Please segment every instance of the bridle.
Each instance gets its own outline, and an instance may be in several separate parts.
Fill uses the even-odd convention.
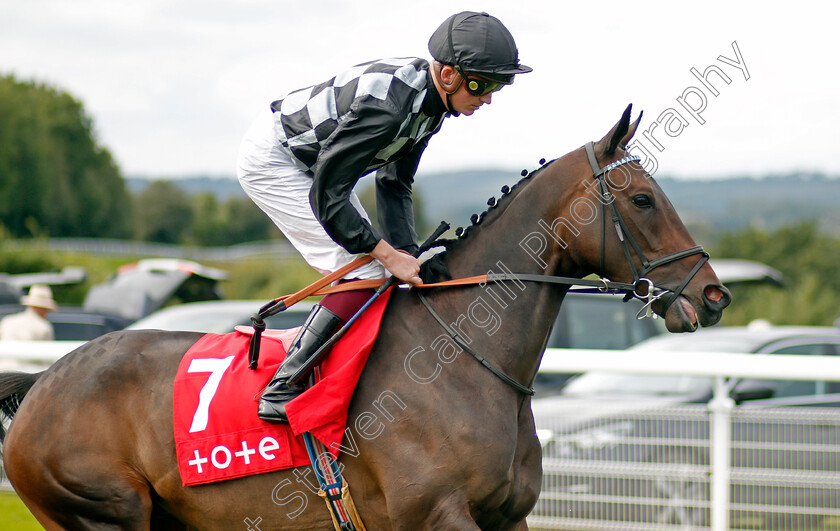
[[[678,297],[700,269],[709,260],[709,254],[699,245],[652,260],[648,260],[625,223],[615,204],[613,194],[609,191],[606,181],[607,172],[629,163],[642,160],[637,156],[627,156],[601,167],[595,155],[593,142],[588,142],[585,148],[602,201],[602,228],[599,271],[601,278],[597,280],[534,274],[510,273],[488,273],[484,278],[485,282],[506,281],[527,281],[557,284],[585,286],[596,289],[601,292],[624,292],[626,301],[633,297],[640,299],[645,303],[636,315],[637,319],[656,316],[652,310],[653,303],[660,299],[664,300],[663,315]],[[506,384],[521,393],[530,396],[534,394],[534,389],[520,383],[497,368],[472,348],[462,336],[440,316],[420,289],[412,289],[433,317],[460,348],[471,355]],[[603,277],[605,267],[607,208],[633,276],[633,283],[614,282]],[[657,285],[645,276],[654,269],[696,254],[701,257],[675,291]],[[633,257],[634,252],[641,264],[641,269],[637,269]]]
[[[602,228],[599,270],[599,274],[603,279],[605,266],[605,251],[607,232],[607,208],[610,214],[612,222],[633,276],[634,291],[632,295],[646,303],[638,313],[636,318],[655,317],[650,306],[660,298],[664,299],[664,306],[661,313],[665,313],[709,258],[709,254],[699,245],[652,260],[648,260],[622,218],[615,203],[613,194],[608,190],[606,179],[608,172],[629,163],[641,161],[640,157],[632,155],[600,167],[595,155],[593,142],[588,142],[584,147],[601,195],[602,213]],[[654,269],[699,253],[701,257],[676,289],[672,290],[657,286],[646,275]],[[642,265],[641,269],[637,269],[631,253],[632,249]]]

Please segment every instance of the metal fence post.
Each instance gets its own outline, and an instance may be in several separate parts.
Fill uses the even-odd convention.
[[[711,471],[711,522],[713,531],[729,531],[729,513],[731,437],[731,413],[734,407],[734,402],[729,396],[725,378],[718,376],[715,377],[713,399],[707,404],[711,415],[710,425],[711,435],[710,461]]]

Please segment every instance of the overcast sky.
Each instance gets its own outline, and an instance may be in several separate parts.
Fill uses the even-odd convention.
[[[837,10],[833,3],[785,2],[789,10],[772,10],[775,3],[705,2],[562,2],[558,0],[423,1],[137,0],[130,2],[107,0],[5,0],[0,11],[0,73],[46,82],[79,98],[92,118],[99,143],[111,151],[126,176],[174,177],[193,174],[233,175],[239,141],[256,113],[285,92],[326,80],[350,65],[381,57],[426,56],[430,33],[449,15],[460,10],[483,10],[500,18],[516,37],[522,62],[534,68],[473,115],[446,120],[441,132],[431,140],[419,173],[464,168],[535,169],[540,158],[554,158],[606,134],[629,102],[644,113],[639,141],[655,155],[659,176],[704,177],[807,171],[840,174],[836,129],[840,123]],[[690,72],[693,67],[701,74],[714,64],[731,80],[729,84],[710,71],[708,78],[717,96]],[[706,108],[694,116],[677,101],[685,94],[685,105]]]

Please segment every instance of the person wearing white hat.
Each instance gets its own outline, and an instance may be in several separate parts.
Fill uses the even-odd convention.
[[[28,307],[22,312],[4,317],[0,322],[0,340],[13,340],[17,341],[44,340],[48,341],[54,339],[54,332],[53,325],[45,318],[49,312],[57,309],[57,305],[53,298],[51,289],[45,285],[32,285],[27,296],[21,297],[21,304]]]

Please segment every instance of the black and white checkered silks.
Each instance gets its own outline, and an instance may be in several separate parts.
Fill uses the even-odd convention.
[[[406,107],[406,102],[410,102],[410,111],[399,125],[399,132],[387,147],[376,153],[368,166],[366,173],[395,160],[395,156],[415,140],[435,131],[429,131],[435,117],[423,115],[422,107],[427,91],[427,79],[428,63],[421,59],[402,58],[375,61],[361,64],[342,73],[325,83],[293,92],[272,104],[275,114],[277,138],[303,170],[312,173],[324,145],[342,121],[352,112],[359,114],[363,107],[373,107],[379,101],[382,106],[393,105],[403,111]]]
[[[240,149],[238,175],[244,189],[260,208],[265,211],[310,264],[321,272],[333,271],[350,262],[362,252],[369,252],[379,239],[352,188],[361,176],[379,168],[376,186],[398,190],[393,201],[407,203],[395,206],[394,211],[410,210],[410,189],[414,171],[428,137],[439,129],[445,110],[430,81],[427,61],[415,58],[377,60],[356,66],[322,84],[295,91],[272,104],[273,122],[269,124],[265,113],[259,117],[247,134]],[[313,176],[328,189],[314,213],[309,202],[309,192],[313,185]],[[377,278],[385,275],[384,269],[375,262],[347,278]],[[414,232],[412,219],[405,227],[396,227],[392,235],[398,240],[406,240],[405,232]],[[401,159],[410,161],[409,170],[391,171]]]

